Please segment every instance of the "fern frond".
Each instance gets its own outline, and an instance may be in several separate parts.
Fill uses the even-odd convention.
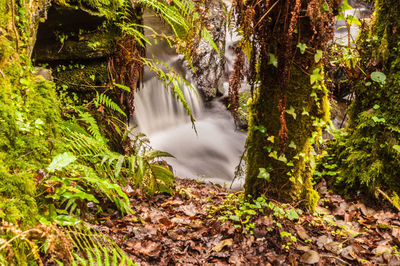
[[[105,106],[110,109],[119,113],[126,117],[126,115],[124,111],[120,108],[118,104],[113,101],[110,97],[103,93],[104,94],[100,94],[96,93],[96,97],[94,101],[97,108],[100,104],[104,106]],[[120,86],[122,85],[117,84]]]
[[[64,228],[64,230],[73,243],[76,249],[73,252],[74,259],[73,265],[122,265],[131,266],[136,265],[112,239],[95,229],[86,224],[73,227],[69,226]]]
[[[98,140],[104,140],[100,132],[100,130],[97,122],[95,118],[88,112],[80,112],[80,116],[78,120],[82,121],[86,123],[88,127],[87,128],[88,132],[94,137]]]

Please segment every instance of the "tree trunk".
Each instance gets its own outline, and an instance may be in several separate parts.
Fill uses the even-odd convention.
[[[400,193],[400,170],[399,166],[400,160],[400,106],[400,2],[396,0],[377,0],[375,4],[375,15],[369,29],[364,29],[360,36],[358,45],[361,52],[361,66],[368,75],[357,84],[355,92],[355,100],[350,109],[350,120],[348,128],[349,135],[339,148],[339,159],[343,161],[341,174],[337,182],[346,189],[375,191],[377,187],[394,191]],[[386,77],[386,80],[379,80]]]
[[[254,84],[254,94],[250,104],[249,133],[247,141],[247,169],[245,185],[246,194],[257,195],[266,194],[279,200],[289,202],[307,199],[308,204],[312,209],[318,201],[318,195],[312,188],[312,178],[314,165],[312,144],[319,139],[321,127],[329,119],[329,108],[327,100],[327,92],[323,82],[323,73],[321,57],[327,42],[331,37],[333,16],[339,5],[338,1],[328,1],[330,6],[323,6],[320,1],[310,0],[305,1],[295,0],[287,0],[274,3],[255,1],[249,1],[245,4],[237,0],[235,6],[238,17],[238,23],[244,36],[242,47],[250,59],[250,80]],[[248,52],[250,46],[252,52]],[[274,62],[276,57],[278,62]]]

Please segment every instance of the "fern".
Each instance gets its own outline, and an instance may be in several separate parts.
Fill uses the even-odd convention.
[[[73,252],[74,262],[73,260],[73,265],[125,265],[127,266],[136,265],[122,250],[114,241],[99,231],[92,228],[88,225],[75,226],[77,227],[64,227],[64,230],[72,241],[76,249]]]
[[[80,112],[80,116],[79,120],[85,122],[88,126],[88,128],[87,129],[90,134],[98,140],[104,140],[100,132],[100,130],[96,120],[95,119],[89,112]]]
[[[116,103],[104,93],[100,94],[97,91],[96,94],[96,98],[94,99],[94,103],[97,109],[100,105],[103,105],[110,109],[119,113],[126,117],[126,116],[125,112],[121,109],[117,103]],[[120,84],[118,87],[122,87]],[[125,85],[124,87],[126,87]]]

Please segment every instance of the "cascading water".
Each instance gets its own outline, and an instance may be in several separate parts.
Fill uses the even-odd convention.
[[[183,107],[150,71],[145,70],[143,86],[135,95],[135,113],[134,122],[138,126],[138,130],[147,134],[153,148],[168,152],[176,157],[165,159],[173,168],[176,175],[180,177],[202,179],[215,183],[231,185],[235,168],[238,164],[243,151],[246,134],[236,131],[233,120],[223,104],[216,101],[211,102],[209,107],[205,108],[197,93],[186,87],[182,89],[196,120],[195,126],[198,133],[197,136]],[[166,42],[158,41],[157,43],[147,47],[146,51],[147,57],[153,57],[174,67],[183,76],[190,81],[190,75],[185,69],[182,58],[171,49]],[[150,26],[159,25],[159,21],[151,15],[144,16],[144,23]],[[242,180],[237,180],[231,188],[236,189],[243,187]]]

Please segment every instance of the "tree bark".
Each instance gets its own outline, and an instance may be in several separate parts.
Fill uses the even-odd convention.
[[[322,54],[332,34],[332,22],[340,1],[327,1],[329,6],[314,0],[287,0],[278,2],[270,1],[247,1],[245,5],[242,1],[236,1],[235,6],[238,17],[238,23],[244,37],[242,46],[250,61],[250,69],[248,78],[254,85],[254,94],[250,102],[249,132],[247,143],[247,169],[245,185],[246,194],[255,196],[264,194],[282,201],[291,202],[306,199],[307,205],[313,209],[319,198],[312,186],[312,178],[314,166],[312,145],[319,139],[321,128],[329,119],[329,107],[327,99],[327,92],[323,80]],[[278,62],[274,62],[276,57]]]

